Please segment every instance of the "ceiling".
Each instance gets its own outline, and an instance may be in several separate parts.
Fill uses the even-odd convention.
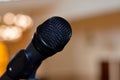
[[[45,15],[49,16],[56,15],[64,16],[70,18],[76,18],[81,17],[81,18],[99,14],[113,11],[118,10],[120,10],[120,0],[17,0],[9,1],[7,0],[8,2],[0,2],[0,15],[2,15],[7,12],[21,13],[25,13],[33,16],[41,16]],[[3,1],[1,0],[0,0],[1,1]],[[6,0],[3,0],[4,1]]]

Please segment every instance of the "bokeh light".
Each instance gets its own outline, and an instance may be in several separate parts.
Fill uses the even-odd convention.
[[[3,20],[5,24],[10,25],[12,25],[14,22],[15,16],[16,15],[10,12],[6,13],[3,17]]]
[[[19,27],[13,26],[6,26],[4,25],[0,27],[0,38],[5,41],[7,41],[10,40],[8,41],[19,39],[22,35],[22,31]]]
[[[27,15],[21,14],[16,14],[9,12],[8,12],[4,15],[2,16],[4,17],[0,16],[0,41],[10,41],[18,39],[22,36],[24,30],[25,32],[27,29],[32,27],[33,23],[33,21],[31,17]]]
[[[20,27],[24,30],[25,30],[31,26],[32,24],[32,20],[29,16],[21,14],[17,14],[14,21],[15,21],[15,25]]]

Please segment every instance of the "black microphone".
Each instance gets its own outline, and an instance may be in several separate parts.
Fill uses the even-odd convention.
[[[43,60],[49,57],[62,50],[63,50],[63,49],[70,39],[72,34],[72,31],[69,23],[63,18],[56,16],[54,17],[52,17],[45,21],[45,22],[38,26],[36,31],[30,43],[27,47],[26,49],[23,49],[18,52],[9,63],[7,67],[7,69],[3,76],[0,79],[1,80],[11,80],[28,79],[30,77],[35,76],[36,71],[39,66]]]

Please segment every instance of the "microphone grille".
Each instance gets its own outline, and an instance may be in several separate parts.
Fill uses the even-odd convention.
[[[43,40],[43,43],[48,47],[56,50],[60,50],[58,51],[62,50],[69,40],[72,34],[72,31],[69,23],[64,19],[60,17],[56,17],[58,16],[50,18],[43,23],[44,24],[39,25],[38,29],[37,30],[38,38]]]

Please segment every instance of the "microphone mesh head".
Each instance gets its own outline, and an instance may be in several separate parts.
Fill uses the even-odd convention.
[[[60,17],[56,17],[58,16],[50,18],[43,23],[44,24],[39,25],[39,27],[37,29],[37,34],[36,32],[38,39],[42,40],[42,43],[46,46],[52,49],[60,51],[62,50],[69,40],[72,34],[72,31],[69,23],[64,19]]]

